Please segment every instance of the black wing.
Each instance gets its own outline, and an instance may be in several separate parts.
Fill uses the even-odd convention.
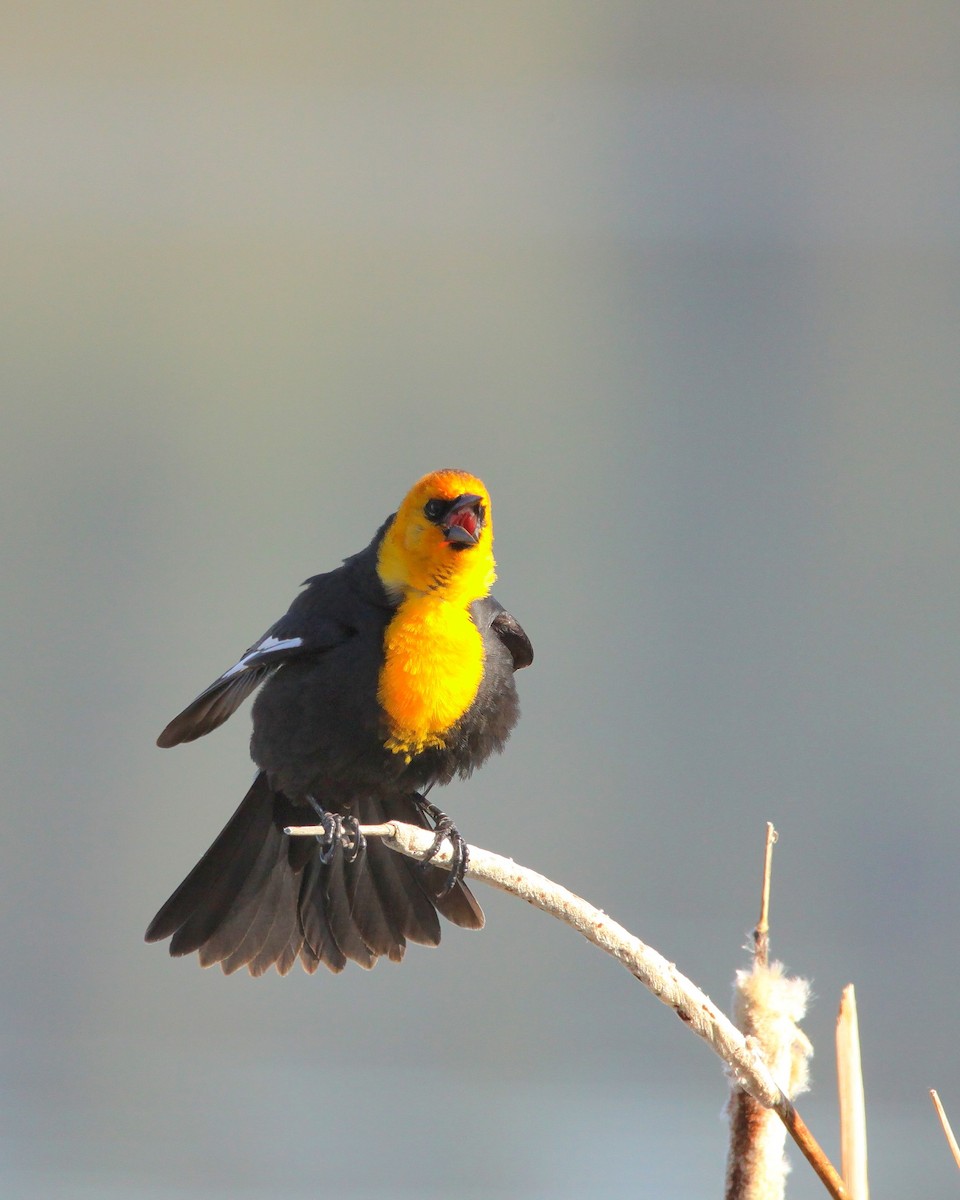
[[[354,631],[337,620],[312,621],[309,636],[286,633],[284,627],[290,624],[288,615],[269,630],[267,634],[247,650],[240,660],[220,676],[167,725],[157,740],[157,745],[166,748],[197,739],[223,724],[257,687],[284,662],[328,649],[344,641]]]
[[[534,654],[530,640],[521,626],[509,612],[501,610],[494,618],[490,626],[510,652],[513,660],[514,671],[527,667],[533,662]]]

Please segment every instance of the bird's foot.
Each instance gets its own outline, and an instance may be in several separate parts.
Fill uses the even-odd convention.
[[[344,850],[346,862],[354,862],[366,849],[366,840],[360,830],[359,820],[353,816],[345,816],[327,811],[311,798],[310,802],[318,817],[318,822],[325,832],[317,835],[317,840],[320,845],[320,861],[325,864],[330,862],[338,846]]]
[[[417,802],[421,812],[434,823],[434,837],[431,847],[421,865],[426,866],[439,852],[445,839],[450,842],[452,853],[452,860],[447,877],[440,892],[441,897],[448,895],[457,884],[463,881],[469,858],[467,844],[450,817],[436,806],[421,796]]]

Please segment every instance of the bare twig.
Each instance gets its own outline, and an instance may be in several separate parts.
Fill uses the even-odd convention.
[[[938,1093],[935,1089],[931,1089],[930,1094],[941,1123],[949,1147],[956,1163],[960,1168],[960,1150],[943,1106],[940,1100]]]
[[[714,1049],[727,1064],[736,1082],[765,1106],[776,1111],[835,1200],[850,1200],[841,1179],[773,1078],[755,1041],[745,1038],[708,997],[668,961],[592,905],[547,878],[491,852],[470,846],[466,875],[514,895],[571,926],[598,947],[614,957]],[[433,843],[433,833],[403,823],[390,822],[380,825],[360,827],[364,837],[380,837],[389,848],[421,861],[428,857]],[[290,827],[286,832],[294,836],[324,836],[326,832],[321,826]],[[453,859],[448,841],[432,860],[436,865],[449,868]]]
[[[776,1106],[776,1110],[783,1121],[788,1131],[834,1200],[852,1200],[840,1176],[815,1139],[790,1101],[784,1098],[782,1103]]]
[[[762,877],[760,917],[754,933],[754,960],[752,969],[737,971],[734,993],[733,1019],[746,1037],[759,1043],[767,1063],[785,1093],[791,1099],[807,1088],[807,1061],[813,1049],[797,1024],[805,1014],[809,991],[805,980],[789,977],[779,962],[769,963],[769,908],[772,848],[777,836],[774,827],[768,822]],[[728,1109],[730,1120],[730,1141],[726,1175],[725,1200],[783,1200],[789,1168],[784,1152],[786,1130],[783,1121],[735,1084],[732,1089]]]
[[[755,963],[762,966],[767,964],[769,952],[769,911],[772,859],[773,846],[778,839],[778,834],[772,823],[767,821],[767,826],[762,883],[761,908],[760,915],[754,934]]]
[[[842,1176],[853,1200],[869,1200],[865,1106],[857,1012],[854,986],[850,984],[843,989],[836,1026],[836,1043],[840,1121]]]

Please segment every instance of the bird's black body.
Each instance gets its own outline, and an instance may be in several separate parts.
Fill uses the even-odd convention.
[[[434,783],[448,783],[455,775],[466,776],[494,752],[501,750],[519,715],[513,675],[516,663],[503,636],[515,622],[491,596],[473,603],[471,613],[484,638],[484,673],[478,697],[459,723],[449,733],[446,747],[423,751],[409,763],[384,747],[383,714],[376,700],[385,629],[396,611],[375,571],[377,539],[338,570],[312,578],[284,618],[270,632],[281,638],[298,625],[312,632],[313,641],[329,644],[322,654],[301,654],[269,679],[258,694],[253,710],[254,730],[251,745],[252,759],[267,772],[271,785],[288,795],[313,797],[328,811],[337,811],[342,792],[406,788],[414,792]]]
[[[299,957],[309,971],[321,963],[340,971],[348,958],[370,967],[381,954],[399,961],[407,940],[436,945],[440,935],[437,910],[459,926],[480,928],[482,911],[462,880],[443,893],[446,872],[399,857],[371,838],[364,853],[352,859],[339,843],[323,856],[315,839],[285,836],[284,826],[313,823],[315,807],[369,824],[395,819],[430,828],[420,801],[426,788],[468,774],[504,744],[519,714],[513,672],[533,660],[530,644],[519,624],[489,595],[468,606],[483,643],[483,675],[474,701],[438,744],[407,756],[388,748],[378,685],[384,658],[384,635],[401,602],[386,591],[377,570],[378,549],[391,517],[366,548],[335,570],[309,579],[286,613],[243,658],[168,725],[158,741],[163,747],[194,739],[219,726],[256,687],[262,686],[253,708],[252,757],[260,770],[244,801],[199,864],[158,913],[147,932],[148,941],[172,936],[170,951],[174,956],[198,951],[203,965],[219,962],[227,973],[245,966],[256,976],[273,965],[284,974]]]

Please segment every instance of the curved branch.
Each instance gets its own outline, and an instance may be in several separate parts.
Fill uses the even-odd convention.
[[[768,1070],[756,1045],[742,1034],[708,996],[661,955],[595,907],[544,876],[488,851],[469,845],[466,876],[517,896],[575,929],[595,945],[614,957],[659,999],[673,1009],[726,1063],[736,1083],[765,1107],[775,1110],[835,1200],[849,1200],[842,1180]],[[360,827],[364,837],[380,837],[391,850],[422,861],[429,857],[434,838],[431,832],[399,822]],[[320,825],[287,828],[291,836],[317,836],[326,833]],[[438,866],[449,868],[453,859],[448,841],[431,860]]]

